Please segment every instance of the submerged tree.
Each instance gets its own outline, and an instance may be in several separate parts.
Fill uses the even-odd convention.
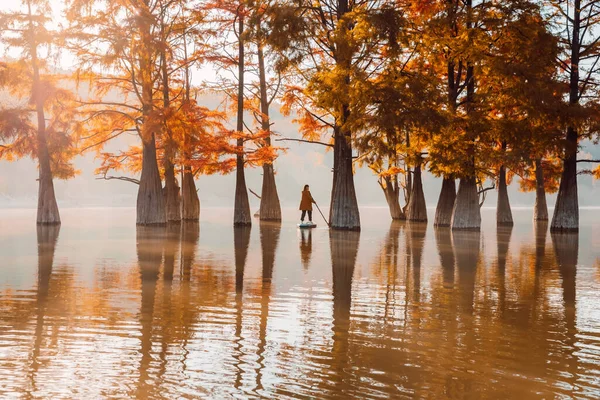
[[[49,2],[44,0],[22,0],[19,10],[0,13],[0,39],[10,48],[21,49],[20,58],[0,63],[0,88],[10,95],[7,103],[0,108],[0,144],[0,159],[11,160],[27,156],[37,160],[39,172],[39,184],[37,218],[37,224],[60,224],[61,220],[55,194],[53,178],[68,179],[77,173],[70,161],[76,153],[73,137],[73,122],[76,117],[74,97],[70,91],[58,87],[66,80],[51,69],[52,50],[57,38],[56,33],[47,28],[51,11]]]
[[[268,1],[256,0],[248,2],[250,12],[249,25],[251,40],[256,45],[256,57],[258,73],[258,92],[255,96],[259,104],[258,110],[254,114],[260,125],[260,136],[264,137],[263,141],[259,144],[264,152],[272,152],[271,158],[275,158],[275,150],[272,144],[272,136],[270,114],[270,108],[279,91],[281,80],[281,72],[272,70],[278,75],[273,83],[267,78],[268,67],[274,67],[275,59],[272,49],[268,42],[271,32],[269,24],[275,9],[274,4]],[[263,175],[260,206],[260,219],[264,221],[281,221],[281,207],[276,185],[274,165],[270,158],[262,164]]]
[[[80,66],[76,74],[89,82],[95,98],[86,103],[87,118],[83,122],[89,134],[84,137],[84,150],[93,148],[100,152],[107,142],[125,133],[137,133],[142,143],[141,149],[132,146],[125,157],[141,159],[141,173],[137,201],[137,225],[165,224],[166,220],[165,204],[158,164],[156,139],[161,131],[160,111],[157,107],[155,92],[160,75],[159,70],[160,29],[155,14],[158,0],[138,2],[98,0],[83,1],[70,0],[67,16],[71,24],[71,49],[79,59]],[[105,161],[116,163],[108,154],[104,154]],[[119,94],[119,100],[114,100],[114,94]]]
[[[334,149],[333,182],[330,209],[331,227],[335,229],[360,230],[360,219],[353,174],[353,141],[357,132],[356,125],[365,115],[357,110],[358,105],[352,101],[360,97],[357,83],[367,78],[367,70],[373,61],[372,38],[368,33],[368,15],[378,2],[372,1],[357,3],[346,0],[333,0],[316,3],[309,1],[293,2],[294,6],[282,5],[280,11],[282,22],[276,24],[280,32],[289,32],[291,41],[282,46],[295,77],[287,83],[284,103],[286,112],[296,111],[304,141],[318,142]],[[323,143],[318,141],[325,132],[332,132],[331,141]]]
[[[568,103],[568,111],[569,117],[567,125],[564,145],[563,168],[558,194],[550,229],[554,231],[576,231],[579,227],[579,211],[577,181],[577,154],[580,140],[590,137],[598,132],[598,125],[594,123],[590,124],[590,119],[595,119],[598,113],[598,104],[596,100],[598,93],[598,70],[597,65],[600,60],[600,42],[596,30],[600,23],[598,16],[600,8],[600,1],[592,0],[550,1],[548,5],[554,7],[556,11],[555,16],[559,28],[564,52],[563,58],[559,60],[559,66],[565,73],[569,88]]]

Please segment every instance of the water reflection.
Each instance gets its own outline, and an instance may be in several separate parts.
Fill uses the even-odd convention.
[[[163,255],[163,249],[167,240],[165,229],[161,227],[146,227],[138,226],[136,234],[137,244],[137,253],[141,282],[141,303],[139,315],[139,321],[141,329],[140,336],[140,351],[139,377],[136,394],[136,398],[143,398],[152,396],[152,390],[156,383],[151,378],[149,371],[150,364],[152,361],[152,338],[154,311],[157,283]]]
[[[467,315],[472,315],[474,308],[474,297],[476,277],[478,266],[480,260],[481,240],[481,236],[480,232],[468,231],[452,231],[452,243],[458,278],[458,298],[461,312]],[[473,334],[469,331],[469,335]]]
[[[235,360],[235,381],[234,385],[235,389],[240,389],[242,385],[242,379],[243,371],[242,366],[243,344],[242,330],[243,326],[243,298],[244,276],[250,241],[251,233],[251,228],[244,226],[234,227],[234,252],[235,274],[235,316],[234,351],[233,357]]]
[[[312,229],[300,229],[300,248],[301,260],[304,270],[308,270],[310,263],[311,256],[312,250]]]
[[[331,369],[336,373],[332,378],[334,386],[341,391],[347,378],[347,369],[349,365],[349,334],[351,318],[352,290],[352,284],[359,244],[360,233],[352,231],[331,231],[329,235],[330,241],[333,289],[333,337],[333,345],[331,350],[332,364]]]
[[[455,266],[454,253],[452,245],[452,240],[451,231],[449,228],[439,227],[434,228],[435,234],[435,239],[439,256],[439,258],[442,270],[443,282],[444,287],[449,289],[454,286],[454,276],[455,272],[454,270]]]
[[[263,391],[262,375],[265,364],[265,354],[267,343],[267,324],[269,316],[269,305],[271,294],[271,289],[275,259],[281,228],[281,223],[260,222],[260,238],[262,257],[262,277],[261,300],[259,331],[259,339],[257,355],[258,357],[257,362],[259,366],[256,376],[256,391]]]
[[[17,281],[0,274],[0,397],[38,398],[207,398],[295,397],[312,398],[599,398],[600,344],[598,307],[600,283],[593,279],[595,254],[590,251],[588,229],[579,234],[548,234],[548,224],[492,230],[492,235],[448,230],[397,222],[359,233],[320,230],[299,232],[291,226],[263,223],[252,228],[211,225],[201,240],[199,223],[130,230],[123,240],[128,251],[110,258],[88,257],[86,253],[103,246],[101,238],[86,242],[73,227],[39,227],[22,240],[31,242],[30,258],[21,262]]]
[[[46,314],[50,283],[54,262],[55,252],[60,232],[60,225],[37,225],[37,242],[38,264],[36,304],[36,320],[33,347],[31,354],[29,372],[30,388],[27,394],[29,397],[38,390],[36,383],[36,379],[40,365],[40,354],[44,337],[44,332],[45,326],[44,322]]]

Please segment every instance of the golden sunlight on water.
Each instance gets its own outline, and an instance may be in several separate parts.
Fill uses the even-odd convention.
[[[0,211],[0,398],[97,398],[101,397],[174,398],[220,397],[325,398],[598,398],[600,394],[600,249],[597,242],[600,224],[596,211],[582,210],[583,225],[579,234],[550,235],[545,225],[532,226],[529,210],[515,211],[517,225],[512,229],[495,229],[493,212],[485,212],[482,233],[450,231],[390,222],[385,209],[364,209],[362,232],[298,231],[294,223],[254,225],[251,230],[231,228],[229,211],[204,209],[202,223],[163,228],[135,228],[133,210],[64,210],[62,228],[35,227],[32,210]]]

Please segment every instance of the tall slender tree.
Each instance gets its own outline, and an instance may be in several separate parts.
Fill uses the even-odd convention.
[[[75,175],[76,171],[70,161],[76,153],[73,137],[76,114],[73,94],[68,90],[58,87],[67,80],[51,67],[50,61],[57,41],[57,33],[48,28],[51,12],[50,2],[43,0],[22,0],[15,10],[0,13],[0,39],[7,47],[21,50],[19,58],[0,63],[0,89],[5,90],[9,97],[0,109],[0,144],[0,158],[9,160],[28,156],[38,161],[39,181],[37,223],[52,225],[61,223],[55,192],[53,178],[67,179]]]

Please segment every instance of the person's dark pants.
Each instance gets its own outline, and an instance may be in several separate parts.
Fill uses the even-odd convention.
[[[308,218],[311,223],[312,221],[312,210],[302,210],[301,221],[304,222],[305,217],[308,212]]]

